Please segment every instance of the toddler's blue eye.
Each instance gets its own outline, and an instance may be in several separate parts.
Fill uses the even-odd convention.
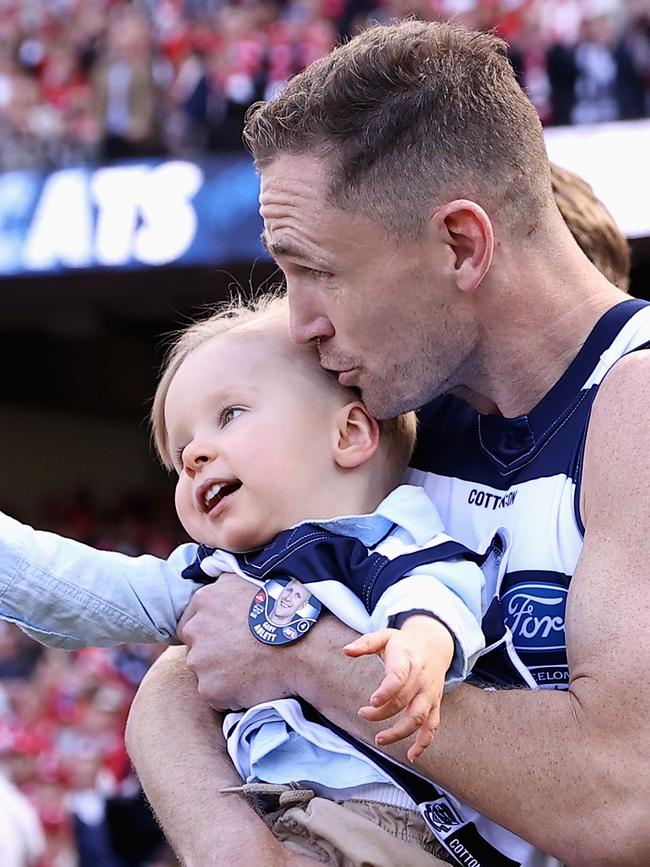
[[[239,408],[230,407],[223,411],[222,416],[222,425],[226,425],[238,417],[243,411],[243,410]]]

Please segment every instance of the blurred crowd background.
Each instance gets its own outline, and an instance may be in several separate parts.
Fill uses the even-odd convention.
[[[93,648],[72,653],[43,647],[25,636],[16,626],[0,621],[0,767],[14,788],[4,787],[0,772],[0,866],[11,867],[176,867],[176,861],[166,846],[142,796],[126,755],[123,734],[130,703],[145,672],[164,648],[156,645],[127,645],[112,649]],[[26,517],[37,526],[83,541],[96,547],[131,554],[150,552],[165,557],[183,538],[171,509],[169,496],[129,496],[108,508],[100,506],[88,491],[80,491],[76,497],[54,498],[33,508]]]
[[[244,112],[256,99],[272,97],[292,75],[367,24],[412,15],[430,19],[455,19],[474,28],[494,29],[508,41],[513,65],[547,126],[632,120],[650,116],[650,4],[645,0],[270,0],[0,0],[0,172],[110,163],[124,159],[240,152]],[[168,867],[175,863],[151,819],[129,767],[122,736],[129,705],[139,681],[162,648],[135,646],[68,653],[40,648],[10,624],[0,623],[0,769],[0,867]],[[59,442],[53,436],[61,427],[60,411],[93,414],[95,428],[83,417],[87,465],[103,465],[107,488],[112,476],[105,441],[116,437],[121,419],[144,444],[145,400],[152,394],[153,361],[153,334],[188,311],[165,309],[165,286],[189,276],[152,270],[137,279],[138,298],[157,298],[155,322],[105,318],[51,318],[47,334],[28,324],[2,323],[2,363],[13,358],[21,376],[6,377],[3,396],[15,402],[14,416],[5,416],[4,451],[12,462],[8,429],[25,443],[31,430],[55,449],[62,467],[70,459],[65,441],[77,438],[72,421]],[[98,496],[96,488],[51,492],[45,501],[5,489],[1,507],[27,522],[106,549],[164,556],[184,538],[171,509],[169,486],[158,480],[116,497]],[[38,290],[42,300],[53,286],[70,307],[94,291],[108,298],[113,279],[84,274],[74,283],[69,276]],[[47,370],[61,382],[79,382],[73,366],[83,357],[90,387],[43,391],[44,418],[25,416],[25,405],[36,407]],[[212,272],[204,281],[206,300],[217,300]],[[130,456],[130,467],[150,461],[144,445],[140,457]],[[34,464],[43,457],[39,448],[33,455]],[[32,470],[43,482],[45,470]],[[84,403],[96,391],[95,403]]]
[[[140,0],[0,0],[0,168],[56,166],[133,156],[229,151],[241,148],[241,125],[246,108],[255,100],[272,96],[288,78],[363,26],[409,15],[430,19],[455,19],[477,29],[494,29],[510,43],[512,61],[545,124],[572,124],[640,118],[650,114],[650,6],[646,0],[294,0]]]

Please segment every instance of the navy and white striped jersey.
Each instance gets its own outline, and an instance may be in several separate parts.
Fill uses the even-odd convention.
[[[216,580],[223,571],[231,571],[259,586],[271,578],[290,578],[298,580],[328,609],[351,628],[363,633],[385,628],[396,615],[417,609],[429,611],[445,624],[454,636],[455,653],[445,681],[448,688],[464,680],[484,646],[480,623],[486,608],[486,576],[493,582],[493,574],[505,568],[503,555],[508,541],[507,532],[477,554],[446,535],[436,508],[421,487],[401,485],[387,496],[372,514],[343,516],[325,520],[302,522],[283,532],[263,548],[238,555],[200,545],[196,561],[183,571],[183,577],[204,583]]]
[[[506,567],[509,532],[505,529],[491,537],[477,554],[444,534],[438,511],[421,487],[403,485],[388,495],[373,514],[302,523],[282,533],[265,548],[239,555],[200,545],[197,558],[182,574],[193,581],[215,581],[223,571],[231,571],[258,585],[272,578],[292,578],[300,581],[341,620],[361,633],[386,627],[393,616],[415,609],[431,611],[449,627],[455,639],[454,659],[445,680],[447,688],[465,678],[484,644],[479,622],[485,610],[485,585],[496,586]],[[303,781],[320,793],[339,799],[352,797],[417,808],[424,799],[428,807],[440,793],[431,784],[360,744],[301,701],[286,700],[262,704],[227,716],[223,728],[230,755],[244,781],[277,782]]]
[[[422,485],[438,507],[447,532],[471,548],[490,535],[494,528],[506,526],[513,536],[507,568],[499,587],[487,588],[496,597],[483,622],[488,646],[498,640],[505,622],[518,658],[514,666],[505,654],[484,655],[476,672],[498,683],[522,683],[522,661],[526,669],[523,682],[540,688],[567,688],[568,678],[564,624],[567,593],[582,548],[584,531],[579,506],[583,454],[591,408],[603,378],[618,358],[650,342],[650,304],[632,298],[609,310],[598,322],[575,359],[546,397],[526,416],[511,419],[479,415],[465,403],[451,396],[442,398],[422,411],[419,443],[408,480]]]
[[[618,359],[650,342],[650,304],[631,298],[609,310],[598,322],[570,366],[542,401],[526,416],[511,419],[480,415],[460,399],[448,396],[438,399],[422,412],[418,446],[408,481],[422,485],[438,507],[448,533],[472,549],[502,525],[511,531],[512,540],[507,567],[498,584],[487,588],[494,598],[483,621],[487,647],[471,675],[498,685],[517,684],[537,688],[567,689],[569,680],[565,631],[565,609],[570,582],[582,550],[584,529],[579,508],[583,454],[591,409],[602,380]],[[539,860],[540,853],[455,799],[443,794],[444,832],[450,853],[460,864],[490,866],[555,864],[554,859]],[[487,841],[498,853],[484,849]]]

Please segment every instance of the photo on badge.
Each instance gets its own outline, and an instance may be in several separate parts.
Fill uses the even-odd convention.
[[[321,604],[300,581],[288,579],[271,579],[256,593],[249,612],[249,626],[255,638],[265,644],[278,645],[290,643],[297,640],[307,633],[316,622],[321,610]]]

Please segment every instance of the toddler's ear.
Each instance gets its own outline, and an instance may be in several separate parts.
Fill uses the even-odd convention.
[[[360,466],[373,456],[379,446],[379,423],[369,415],[363,404],[359,401],[355,401],[341,408],[338,417],[338,422],[335,434],[334,454],[336,463],[342,468],[349,469]]]

